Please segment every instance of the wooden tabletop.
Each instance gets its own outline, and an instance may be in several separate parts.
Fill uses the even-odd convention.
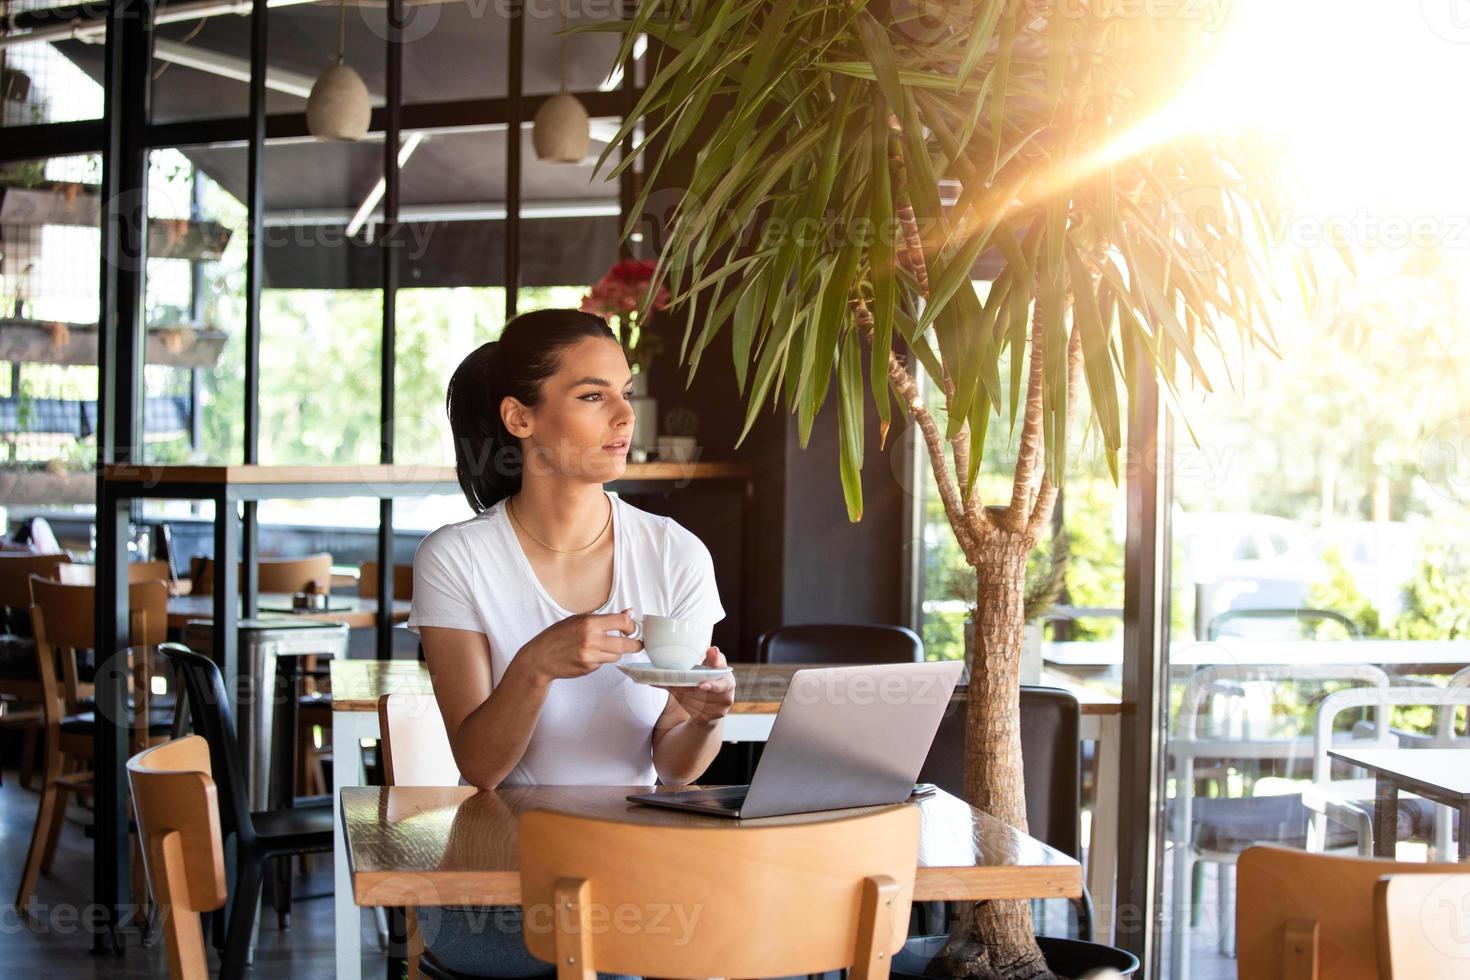
[[[1330,757],[1390,778],[1404,790],[1434,797],[1451,797],[1470,802],[1470,748],[1439,748],[1435,749],[1333,749],[1328,752]]]
[[[744,828],[820,821],[880,809],[875,807],[739,821],[629,803],[624,799],[629,793],[655,791],[654,787],[569,786],[516,787],[481,792],[471,787],[344,787],[341,802],[355,903],[361,906],[384,906],[520,904],[521,896],[517,857],[516,819],[522,811],[541,809],[661,826],[706,826],[737,835]],[[900,804],[920,807],[922,823],[914,900],[1075,897],[1082,893],[1081,868],[1076,861],[940,790],[919,802]]]
[[[354,629],[375,626],[378,606],[376,598],[334,594],[330,598],[330,609],[320,612],[298,613],[291,610],[291,595],[287,593],[261,593],[258,600],[258,611],[261,616],[276,616],[345,623]],[[180,629],[190,620],[213,619],[213,597],[209,595],[196,595],[170,596],[167,606],[169,629]],[[408,619],[411,601],[394,599],[392,620],[399,623]]]
[[[426,666],[413,661],[339,660],[330,664],[334,711],[375,711],[378,698],[385,693],[433,693]],[[733,665],[736,682],[736,701],[731,713],[760,714],[776,714],[795,671],[812,665],[789,664],[777,665],[738,663]],[[1079,695],[1082,714],[1118,714],[1121,710],[1121,703],[1095,692],[1085,700],[1079,690],[1068,688]],[[966,689],[957,687],[954,697],[963,699]]]
[[[427,667],[415,660],[377,660],[333,659],[329,664],[333,711],[360,712],[376,712],[378,699],[384,694],[433,694],[432,685]]]

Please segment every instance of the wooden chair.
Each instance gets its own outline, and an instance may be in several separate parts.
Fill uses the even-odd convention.
[[[377,708],[380,726],[380,751],[382,755],[385,786],[454,786],[460,783],[461,775],[455,762],[445,725],[434,695],[388,694],[380,697]],[[425,975],[421,964],[424,948],[415,910],[409,907],[405,912],[406,955],[409,980],[418,980]],[[449,972],[441,966],[435,973],[445,974]]]
[[[379,563],[374,560],[361,563],[356,593],[361,597],[376,598],[379,579]],[[394,564],[393,597],[397,599],[413,599],[413,568],[411,564]]]
[[[212,775],[208,744],[201,736],[189,736],[142,751],[127,762],[128,773],[143,858],[154,901],[161,908],[171,980],[208,980],[209,976],[200,915],[223,907],[227,897],[222,838],[217,791]]]
[[[294,593],[309,590],[314,583],[318,591],[330,592],[332,556],[326,552],[294,558],[262,558],[258,560],[258,586],[261,593]],[[191,595],[213,595],[212,585],[214,560],[197,556],[191,563]],[[239,573],[243,577],[243,564]]]
[[[1374,923],[1374,895],[1379,879],[1385,875],[1444,875],[1460,868],[1452,864],[1413,864],[1353,856],[1330,855],[1261,844],[1244,850],[1237,860],[1236,932],[1239,977],[1260,980],[1379,980],[1379,953]]]
[[[1470,871],[1454,874],[1396,874],[1379,879],[1373,891],[1379,969],[1382,980],[1458,980],[1470,973]]]
[[[35,670],[35,648],[29,613],[31,602],[29,579],[34,573],[53,578],[58,567],[71,562],[65,553],[36,555],[26,554],[0,554],[0,727],[15,729],[22,733],[20,784],[25,788],[31,788],[38,743],[43,731],[43,718],[39,705],[43,696],[39,678]]]
[[[595,980],[598,971],[669,977],[782,977],[849,968],[851,980],[886,980],[892,955],[905,943],[916,871],[920,822],[918,807],[904,805],[830,820],[763,822],[764,826],[653,826],[544,811],[524,812],[517,823],[525,942],[532,955],[555,964],[560,980]]]
[[[68,702],[75,703],[77,651],[92,648],[95,642],[95,590],[90,586],[66,585],[33,575],[31,616],[36,642],[37,671],[43,691],[41,699],[45,734],[45,770],[35,826],[16,898],[16,907],[24,915],[40,873],[50,870],[64,821],[68,793],[90,793],[93,775],[86,770],[94,759],[95,712],[67,712]],[[132,668],[130,682],[132,719],[131,746],[134,752],[168,736],[171,711],[150,709],[152,673],[151,648],[167,641],[167,587],[162,581],[133,585],[129,590],[131,647],[125,652]],[[58,659],[63,671],[57,675]]]
[[[167,561],[146,561],[128,563],[128,580],[130,585],[154,581],[172,582],[172,576]],[[64,584],[81,585],[96,585],[96,565],[73,563],[64,563],[56,566],[53,577]]]

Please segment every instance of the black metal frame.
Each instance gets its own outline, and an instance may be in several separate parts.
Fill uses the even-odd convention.
[[[264,85],[268,32],[266,0],[253,0],[248,116],[157,124],[150,122],[153,0],[108,0],[103,119],[7,127],[0,145],[0,162],[94,153],[103,156],[102,260],[99,320],[98,649],[118,651],[127,647],[126,532],[134,499],[207,499],[215,504],[214,654],[228,677],[238,672],[234,637],[239,619],[257,611],[257,502],[262,499],[363,496],[363,483],[232,486],[183,482],[117,483],[103,478],[103,465],[142,463],[142,328],[146,257],[144,253],[148,152],[161,147],[244,142],[248,148],[249,237],[246,264],[246,351],[244,464],[258,462],[264,148],[268,139],[309,136],[304,112],[266,114]],[[402,52],[403,0],[390,0],[387,39],[387,102],[372,112],[370,132],[384,132],[383,335],[380,462],[393,462],[395,308],[399,249],[391,247],[397,228],[399,201],[398,146],[402,130],[446,130],[509,122],[506,276],[508,314],[514,315],[519,272],[520,124],[551,95],[524,96],[520,82],[524,45],[523,4],[513,3],[509,97],[402,104]],[[121,949],[117,931],[129,880],[126,795],[123,783],[128,733],[125,725],[98,723],[94,888],[97,901],[112,910],[107,928],[93,941],[96,949]],[[380,493],[378,609],[389,611],[393,577],[392,496]],[[593,116],[619,116],[637,100],[631,72],[626,72],[621,90],[573,92]],[[96,690],[100,719],[125,719],[125,674],[99,669]],[[395,484],[391,494],[458,493],[457,483]],[[15,14],[16,26],[55,24],[57,11],[25,11]],[[378,656],[391,655],[392,615],[378,616]],[[619,198],[625,210],[631,202],[631,171],[624,174]],[[81,6],[59,15],[70,18],[98,16],[96,6]],[[238,562],[244,562],[245,581],[238,580]]]
[[[249,116],[156,124],[149,121],[151,41],[149,18],[156,0],[108,0],[103,119],[7,127],[0,145],[0,162],[93,153],[103,156],[101,308],[99,316],[98,650],[122,650],[127,643],[126,535],[130,504],[138,498],[212,500],[216,506],[214,610],[218,661],[231,673],[236,669],[233,638],[240,613],[235,604],[238,559],[244,558],[248,579],[243,610],[254,612],[255,503],[260,499],[362,496],[363,485],[309,485],[116,484],[102,478],[102,464],[140,462],[144,252],[148,152],[154,148],[244,142],[250,147],[251,248],[247,273],[247,463],[256,460],[258,428],[261,154],[266,140],[308,136],[304,112],[267,115],[264,110],[265,1],[254,0],[251,45],[252,75]],[[1129,594],[1125,624],[1123,772],[1148,772],[1151,778],[1130,781],[1122,797],[1123,826],[1155,824],[1161,795],[1160,758],[1165,700],[1160,685],[1168,570],[1160,543],[1168,541],[1167,506],[1172,491],[1165,466],[1162,481],[1128,480],[1129,535],[1125,560]],[[520,125],[550,95],[526,96],[519,90],[524,21],[513,14],[509,71],[514,80],[507,97],[401,105],[401,53],[393,29],[388,30],[389,104],[373,111],[369,131],[385,133],[384,240],[390,242],[397,219],[397,136],[404,130],[444,130],[508,122],[506,254],[507,313],[514,314],[518,273]],[[126,797],[122,786],[127,734],[119,724],[98,724],[95,899],[114,911],[109,924],[115,927],[128,882]],[[1121,839],[1118,903],[1151,924],[1156,903],[1158,831],[1145,842]],[[383,462],[392,462],[392,385],[396,248],[384,248]],[[1129,428],[1130,450],[1156,448],[1159,412],[1151,373],[1140,372],[1144,388]],[[593,116],[624,116],[639,92],[632,65],[626,65],[621,89],[574,93]],[[121,672],[101,670],[96,687],[100,719],[123,719],[126,690]],[[392,497],[381,497],[379,603],[383,611],[392,581]],[[1120,931],[1119,943],[1149,959],[1152,930]],[[396,485],[394,494],[453,493],[457,484]],[[633,200],[633,171],[625,170],[619,196],[624,223]],[[392,636],[389,617],[381,616],[377,649],[384,656]],[[390,0],[390,23],[402,24],[402,0]],[[55,11],[17,12],[16,24],[44,14],[54,23]],[[118,938],[111,929],[93,943],[100,950]],[[243,534],[235,527],[235,506],[243,505]],[[1166,422],[1163,429],[1166,451],[1172,442]]]
[[[1117,890],[1114,917],[1116,944],[1140,957],[1146,975],[1156,976],[1158,965],[1163,849],[1164,777],[1163,756],[1168,710],[1167,674],[1170,528],[1168,507],[1173,495],[1173,418],[1161,408],[1159,382],[1143,352],[1135,352],[1138,368],[1129,408],[1127,432],[1125,575],[1120,772],[1132,775],[1119,788],[1118,828],[1149,827],[1147,835],[1119,833]]]

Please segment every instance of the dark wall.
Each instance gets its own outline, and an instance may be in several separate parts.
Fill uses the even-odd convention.
[[[700,536],[713,553],[727,620],[716,628],[716,642],[730,659],[754,660],[758,634],[777,625],[818,622],[858,622],[905,623],[903,563],[906,559],[906,492],[896,474],[903,470],[893,455],[905,423],[896,417],[885,452],[878,451],[878,418],[869,404],[866,413],[863,519],[857,524],[849,522],[839,479],[836,382],[833,378],[828,401],[816,418],[807,448],[799,447],[797,418],[780,407],[764,406],[743,443],[735,449],[747,406],[737,387],[727,332],[715,339],[686,391],[687,369],[675,363],[685,320],[669,315],[649,327],[664,331],[665,355],[652,366],[648,391],[658,400],[660,419],[673,407],[690,407],[699,417],[700,460],[742,462],[752,468],[754,486],[744,575],[739,574],[741,547],[738,501],[704,488],[688,488],[634,501],[647,509],[669,514]],[[746,623],[731,622],[743,607]]]

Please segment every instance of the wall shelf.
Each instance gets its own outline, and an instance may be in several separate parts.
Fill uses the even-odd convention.
[[[97,325],[9,318],[0,318],[0,361],[53,364],[95,367],[98,361]],[[204,324],[179,324],[149,327],[147,334],[145,363],[186,368],[210,368],[217,362],[229,335]]]

